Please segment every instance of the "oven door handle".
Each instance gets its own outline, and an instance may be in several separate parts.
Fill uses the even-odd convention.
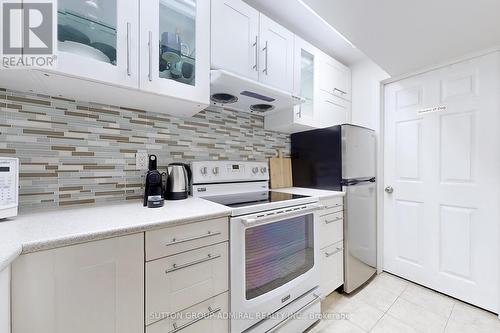
[[[311,205],[307,205],[298,207],[285,208],[280,210],[264,213],[266,215],[255,217],[241,218],[241,222],[247,227],[251,227],[267,223],[274,220],[278,219],[291,218],[301,216],[307,213],[313,212],[324,208],[324,206],[319,204],[315,204]]]

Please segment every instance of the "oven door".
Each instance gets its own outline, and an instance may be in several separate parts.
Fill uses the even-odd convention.
[[[233,314],[231,322],[231,332],[241,332],[246,329],[264,319],[265,314],[273,313],[319,285],[318,257],[319,253],[315,223],[316,219],[316,211],[321,207],[317,204],[308,204],[264,212],[231,219],[230,227],[231,231],[231,310]]]

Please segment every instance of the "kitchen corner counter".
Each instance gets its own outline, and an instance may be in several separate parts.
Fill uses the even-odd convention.
[[[0,271],[9,265],[18,255],[81,243],[126,235],[155,229],[168,227],[222,217],[230,216],[231,210],[227,207],[198,198],[189,198],[181,201],[165,201],[164,207],[151,209],[142,207],[142,202],[137,201],[111,205],[80,208],[67,208],[56,210],[21,214],[17,218],[4,222],[0,222]]]
[[[309,196],[316,197],[320,199],[325,199],[337,197],[342,197],[346,194],[345,193],[341,191],[336,191],[322,190],[309,188],[291,187],[292,188],[287,188],[273,189],[273,191],[293,194],[300,195],[304,195]]]

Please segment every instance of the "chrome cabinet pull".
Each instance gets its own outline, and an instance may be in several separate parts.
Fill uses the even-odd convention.
[[[324,206],[323,209],[331,209],[336,208],[342,206],[342,204],[336,204],[332,206]]]
[[[201,239],[214,236],[221,235],[221,232],[214,232],[208,231],[206,234],[192,237],[188,238],[180,239],[173,238],[171,242],[166,244],[165,246],[169,246],[174,245],[185,242]]]
[[[178,327],[176,323],[173,323],[174,330],[169,331],[168,333],[175,333],[180,331],[202,320],[206,319],[222,310],[221,308],[212,309],[210,305],[208,308],[208,313],[205,314],[197,318],[192,321]]]
[[[259,61],[258,62],[259,56],[259,37],[258,34],[255,38],[255,43],[252,45],[255,46],[255,66],[254,64],[253,69],[255,69],[255,71],[259,71],[258,67]]]
[[[337,248],[335,251],[331,252],[325,252],[325,257],[327,257],[327,258],[336,254],[344,250],[342,249],[344,248]]]
[[[270,329],[270,330],[266,331],[266,333],[273,333],[279,330],[292,319],[296,318],[296,314],[303,312],[321,300],[321,298],[319,295],[313,294],[316,298],[306,304],[294,313],[289,315],[282,321]]]
[[[129,22],[127,22],[127,43],[126,47],[127,65],[126,63],[127,69],[127,75],[130,76],[131,76],[131,33],[131,23]]]
[[[325,219],[325,224],[329,224],[339,221],[343,219],[342,217],[338,217],[338,218],[331,220],[329,220]]]
[[[348,93],[344,91],[337,88],[334,88],[333,92],[337,91],[341,93],[342,94],[346,94]]]
[[[222,256],[220,255],[215,255],[209,254],[204,258],[200,259],[187,263],[179,265],[175,264],[172,265],[172,268],[166,269],[165,272],[166,274],[179,270],[189,267],[219,258]]]
[[[268,41],[265,42],[265,48],[264,46],[263,51],[265,51],[265,69],[264,67],[263,71],[266,75],[267,77],[268,73]]]
[[[152,66],[153,60],[153,46],[152,39],[153,39],[152,35],[152,31],[149,31],[149,40],[148,44],[149,50],[149,73],[148,75],[149,81],[153,81],[152,71],[153,64]]]

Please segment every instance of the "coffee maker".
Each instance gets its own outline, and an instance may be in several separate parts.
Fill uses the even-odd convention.
[[[144,199],[144,207],[153,208],[158,208],[164,206],[163,187],[163,176],[157,169],[157,159],[156,155],[149,155],[149,165],[148,170],[146,177]]]

